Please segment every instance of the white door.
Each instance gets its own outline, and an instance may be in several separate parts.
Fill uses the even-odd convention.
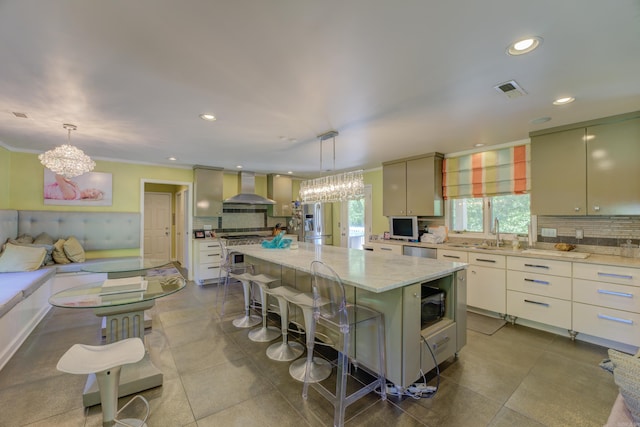
[[[346,202],[342,202],[340,227],[341,233],[341,246],[360,250],[371,232],[372,192],[371,185],[366,185],[364,198]]]
[[[185,225],[185,217],[187,194],[187,190],[183,190],[176,193],[175,209],[176,215],[175,229],[176,239],[176,258],[182,267],[188,265],[188,260],[185,254],[185,249],[187,248],[188,242],[186,242],[187,232],[186,233],[187,228]]]
[[[145,258],[150,258],[170,261],[171,247],[171,194],[167,193],[159,193],[145,192],[144,205],[144,254]]]

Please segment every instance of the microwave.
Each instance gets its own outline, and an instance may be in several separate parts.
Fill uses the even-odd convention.
[[[421,289],[421,330],[441,320],[445,316],[446,306],[445,308],[446,296],[446,292],[441,289],[429,286],[426,284],[422,284]]]

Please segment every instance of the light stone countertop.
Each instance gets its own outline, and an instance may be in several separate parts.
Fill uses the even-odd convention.
[[[327,264],[334,269],[344,283],[349,285],[376,293],[380,293],[412,284],[430,281],[453,273],[465,269],[467,264],[441,261],[431,259],[375,252],[331,246],[317,245],[300,242],[297,249],[266,249],[258,245],[241,245],[233,247],[233,251],[262,260],[309,273],[312,260],[318,260]]]
[[[631,258],[613,255],[608,255],[593,253],[589,253],[588,258],[573,258],[572,255],[576,252],[570,252],[565,255],[561,251],[546,250],[549,254],[544,254],[536,249],[536,253],[527,253],[524,249],[515,250],[508,246],[499,248],[491,247],[487,250],[471,246],[467,247],[460,243],[453,242],[440,244],[433,244],[417,242],[411,242],[396,240],[377,240],[368,242],[364,245],[370,247],[376,244],[423,247],[427,248],[453,250],[478,253],[484,253],[509,256],[518,256],[532,258],[548,259],[581,263],[598,264],[623,267],[640,268],[640,258]]]

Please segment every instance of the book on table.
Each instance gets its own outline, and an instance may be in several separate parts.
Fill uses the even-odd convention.
[[[131,277],[114,279],[108,279],[103,282],[100,295],[105,295],[123,293],[145,291],[147,288],[147,281],[141,276],[135,276]]]

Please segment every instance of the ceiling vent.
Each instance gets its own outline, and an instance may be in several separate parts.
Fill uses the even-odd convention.
[[[511,99],[527,95],[527,92],[519,86],[515,80],[511,80],[500,84],[494,87],[499,93],[503,94],[510,99]]]
[[[27,114],[19,112],[13,112],[13,115],[18,118],[28,118]]]

